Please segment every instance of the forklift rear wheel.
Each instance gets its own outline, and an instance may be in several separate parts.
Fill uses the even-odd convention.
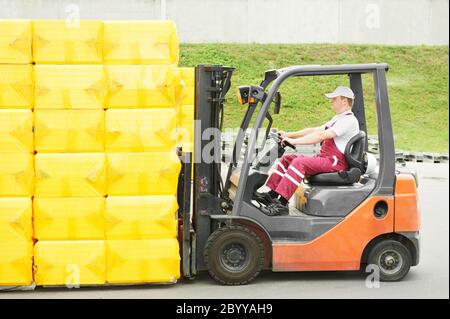
[[[254,280],[261,271],[264,265],[264,249],[262,241],[255,233],[244,227],[232,225],[220,228],[211,234],[207,241],[204,252],[205,262],[212,278],[224,285],[242,285],[247,284]]]
[[[370,252],[368,260],[369,264],[373,264],[377,265],[380,271],[380,280],[386,282],[395,281],[399,281],[406,276],[410,269],[412,261],[411,255],[407,247],[400,242],[395,240],[383,240],[375,245]]]

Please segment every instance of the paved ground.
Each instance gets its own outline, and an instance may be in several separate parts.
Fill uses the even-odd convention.
[[[448,164],[419,164],[411,163],[407,165],[418,169],[420,181],[420,202],[422,210],[422,248],[421,263],[412,269],[410,273],[402,282],[392,283],[381,283],[379,288],[367,288],[365,284],[365,277],[358,273],[339,272],[303,273],[263,273],[252,285],[236,287],[225,287],[217,285],[206,274],[200,275],[195,281],[183,281],[171,286],[144,286],[71,289],[40,288],[29,292],[0,292],[0,298],[180,298],[184,299],[191,298],[314,298],[449,298],[449,168]]]

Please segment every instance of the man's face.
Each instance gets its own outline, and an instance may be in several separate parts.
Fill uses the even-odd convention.
[[[344,97],[339,96],[331,99],[331,106],[333,111],[337,113],[341,112],[344,109],[348,107],[348,103]]]

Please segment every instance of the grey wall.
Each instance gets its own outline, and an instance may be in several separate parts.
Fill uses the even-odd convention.
[[[177,24],[179,34],[182,42],[297,43],[359,43],[382,44],[449,44],[449,0],[127,0],[0,0],[0,18],[66,19],[79,17],[83,19],[173,19]]]

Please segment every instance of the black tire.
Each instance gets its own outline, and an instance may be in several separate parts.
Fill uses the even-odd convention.
[[[370,251],[368,259],[368,264],[373,264],[379,267],[380,281],[389,282],[402,280],[409,272],[412,262],[411,254],[408,248],[399,241],[388,239],[390,240],[384,240],[376,244]]]
[[[232,225],[218,229],[210,235],[205,246],[204,253],[205,263],[212,278],[224,285],[244,285],[249,283],[256,278],[263,268],[264,264],[264,247],[260,238],[253,232],[246,228],[241,226]]]

